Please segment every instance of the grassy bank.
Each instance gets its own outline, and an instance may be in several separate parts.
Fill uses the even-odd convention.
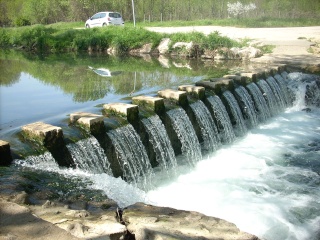
[[[218,26],[222,26],[245,27],[255,28],[286,27],[293,27],[316,26],[320,26],[320,18],[294,18],[296,19],[288,18],[270,18],[264,17],[262,18],[242,18],[236,19],[238,18],[214,19],[207,19],[192,21],[173,21],[153,22],[143,21],[138,23],[139,26],[157,27],[161,26],[162,27],[167,27],[188,26],[205,26],[209,25]]]
[[[12,48],[12,47],[35,52],[66,52],[89,51],[103,52],[110,48],[112,48],[119,53],[126,53],[130,50],[142,47],[145,43],[151,43],[153,48],[157,47],[163,38],[168,37],[172,40],[172,44],[183,41],[188,42],[192,41],[200,47],[212,50],[221,47],[240,47],[246,44],[244,42],[240,43],[227,37],[221,36],[217,31],[207,36],[199,32],[187,33],[164,34],[149,31],[141,27],[114,27],[87,29],[81,29],[65,27],[70,24],[60,24],[48,26],[40,25],[29,26],[25,27],[0,29],[0,48]]]

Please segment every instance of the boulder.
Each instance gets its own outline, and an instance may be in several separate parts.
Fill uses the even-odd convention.
[[[169,45],[171,41],[170,38],[165,38],[163,39],[162,39],[157,49],[158,49],[160,55],[161,54],[167,54],[169,49]]]
[[[261,50],[251,46],[247,47],[241,48],[231,48],[230,51],[231,51],[236,55],[240,57],[242,59],[246,60],[259,57],[263,55]]]

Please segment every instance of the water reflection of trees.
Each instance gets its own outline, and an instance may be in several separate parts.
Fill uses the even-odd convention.
[[[169,69],[164,67],[155,59],[147,62],[140,58],[115,58],[103,56],[84,56],[77,57],[73,56],[69,57],[63,56],[52,56],[41,58],[34,56],[26,57],[21,55],[19,58],[15,53],[14,60],[0,59],[0,68],[5,73],[1,79],[1,84],[8,84],[18,80],[21,72],[25,72],[45,83],[60,89],[65,93],[73,96],[74,101],[79,102],[93,101],[104,98],[108,93],[115,93],[121,95],[130,95],[133,91],[138,92],[145,89],[151,89],[168,88],[176,86],[179,84],[186,84],[197,78],[197,76],[208,76],[217,75],[222,76],[227,72],[227,68],[216,68],[211,66],[207,69],[200,61],[183,60],[193,69],[173,67]],[[111,77],[102,77],[93,72],[88,66],[108,68],[112,72],[121,71],[121,73]]]
[[[6,60],[0,60],[0,86],[10,86],[19,81],[21,73],[21,66],[16,64],[14,64],[14,61]]]

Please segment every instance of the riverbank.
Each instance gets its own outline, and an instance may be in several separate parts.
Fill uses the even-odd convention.
[[[70,201],[64,201],[37,200],[39,204],[31,204],[33,196],[24,192],[20,192],[7,196],[2,195],[0,198],[0,239],[3,240],[36,239],[43,240],[56,238],[65,240],[88,239],[108,239],[112,240],[125,239],[131,240],[160,239],[178,239],[183,240],[190,239],[220,239],[251,240],[259,240],[256,236],[241,231],[233,224],[224,220],[212,217],[209,217],[199,213],[137,203],[128,207],[123,210],[118,208],[115,202],[108,200],[102,202]]]
[[[206,35],[216,31],[222,36],[225,36],[235,40],[244,39],[250,39],[252,44],[257,45],[274,45],[275,47],[272,51],[272,53],[267,53],[260,57],[249,60],[254,63],[271,63],[280,64],[285,63],[300,65],[320,65],[320,26],[304,27],[265,28],[242,28],[234,27],[212,26],[194,26],[190,27],[149,27],[148,30],[163,33],[174,33],[178,32],[185,33],[198,31]]]

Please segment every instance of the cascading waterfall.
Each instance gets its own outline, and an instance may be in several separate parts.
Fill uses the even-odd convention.
[[[92,136],[86,139],[83,139],[75,143],[69,144],[67,146],[68,149],[77,168],[94,173],[106,173],[112,177],[112,171],[110,167],[110,164],[104,151],[95,137]]]
[[[172,122],[173,127],[178,136],[179,140],[181,141],[182,147],[182,154],[186,160],[189,164],[189,165],[194,166],[197,162],[201,160],[202,157],[200,144],[198,140],[194,129],[191,122],[188,117],[185,111],[181,108],[177,108],[169,111],[167,113]]]
[[[256,127],[258,124],[258,120],[255,108],[254,103],[250,95],[246,89],[242,86],[240,86],[235,89],[235,93],[239,98],[243,105],[244,110],[245,114],[249,120],[250,122],[250,127]]]
[[[265,80],[262,79],[257,82],[258,87],[260,88],[263,93],[263,95],[265,98],[270,110],[272,116],[273,116],[280,112],[280,108],[277,102],[274,94],[272,91],[272,90]]]
[[[282,94],[284,94],[283,97],[286,104],[286,106],[290,106],[292,103],[292,98],[290,96],[288,89],[287,84],[282,76],[278,74],[277,73],[274,77],[274,78],[277,82],[279,85],[279,86],[281,89]]]
[[[238,103],[233,94],[229,91],[225,91],[223,94],[224,97],[229,107],[234,120],[236,122],[235,129],[236,135],[241,136],[243,136],[247,131],[247,130],[243,116],[240,108]]]
[[[236,224],[240,229],[257,235],[260,239],[273,240],[318,240],[320,236],[320,174],[320,166],[319,155],[320,145],[319,110],[320,91],[319,87],[320,77],[317,81],[298,82],[295,78],[301,78],[301,74],[288,74],[290,91],[296,92],[294,106],[270,118],[267,122],[252,130],[244,137],[232,144],[217,150],[210,158],[200,161],[192,172],[181,174],[178,179],[149,191],[147,195],[149,202],[156,205],[177,208],[192,211],[198,211],[208,215],[228,220]],[[301,111],[307,108],[307,111]]]
[[[298,105],[314,105],[318,107],[320,107],[320,77],[315,75],[306,74],[300,73],[291,73],[289,74],[288,75],[288,87],[292,93],[299,91],[298,92],[305,97],[297,97],[297,94],[294,98],[293,96],[293,101],[297,103],[298,101]],[[304,80],[303,84],[301,84],[301,79],[305,79]]]
[[[156,154],[156,159],[162,168],[167,170],[169,169],[173,169],[177,167],[177,162],[173,148],[170,141],[164,125],[158,115],[153,115],[153,116],[146,118],[142,119],[142,122],[146,128],[147,131],[150,136],[150,142],[152,143],[154,150]]]
[[[270,110],[265,99],[262,94],[258,87],[255,83],[251,83],[246,86],[252,97],[254,101],[254,103],[258,112],[259,121],[262,122],[263,122],[270,118],[271,116]]]
[[[112,130],[107,133],[111,140],[114,146],[116,151],[119,164],[123,172],[123,176],[127,182],[131,183],[140,187],[143,189],[149,188],[150,180],[153,174],[153,170],[146,152],[144,145],[143,145],[139,136],[136,132],[131,124]]]
[[[281,112],[286,106],[285,100],[284,97],[285,96],[283,92],[280,88],[278,84],[274,78],[272,77],[268,77],[267,80],[266,80],[273,92],[280,109]]]
[[[220,143],[220,139],[217,137],[219,136],[217,128],[210,113],[208,109],[203,102],[199,100],[197,102],[190,104],[190,106],[196,117],[197,121],[198,124],[201,130],[201,135],[203,139],[203,148],[207,150],[208,151],[212,151],[217,149]]]
[[[227,111],[220,98],[216,95],[212,96],[207,99],[211,106],[213,113],[218,125],[219,131],[220,133],[221,131],[221,138],[222,142],[226,143],[230,143],[234,141],[236,137],[235,136],[233,128],[229,117]]]

